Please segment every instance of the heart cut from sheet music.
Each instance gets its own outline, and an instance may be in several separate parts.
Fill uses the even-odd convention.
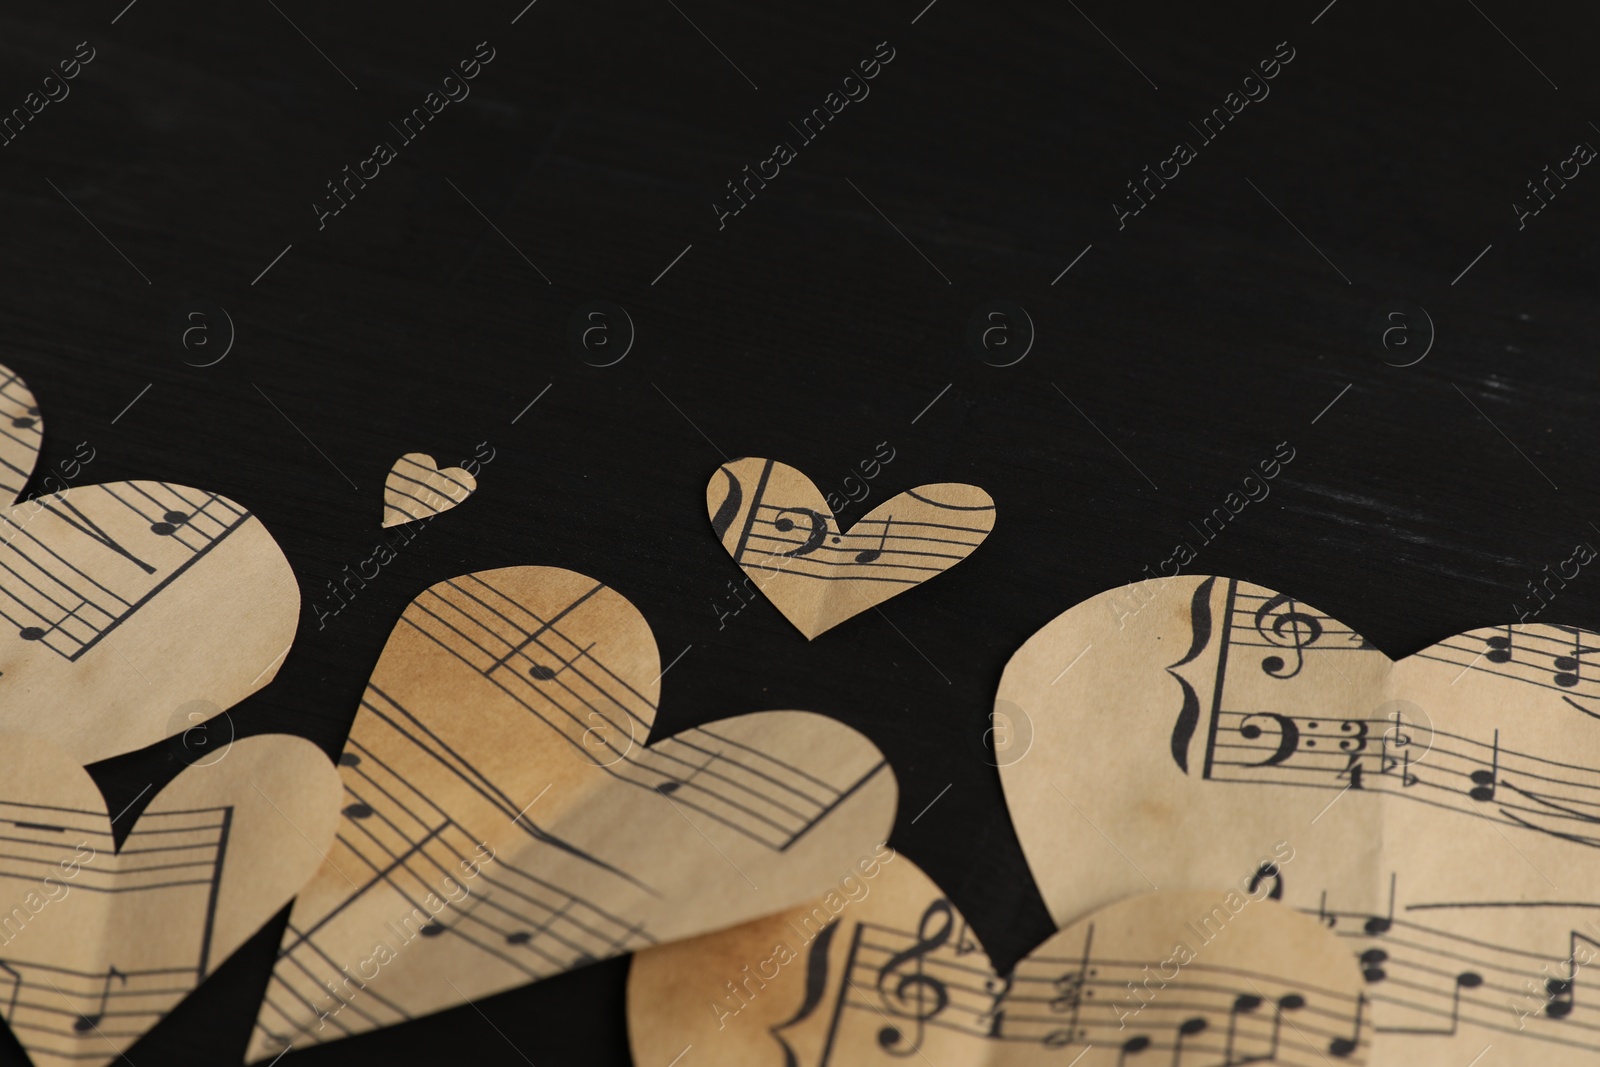
[[[1188,890],[1229,883],[1269,860],[1277,864],[1283,901],[1335,928],[1361,962],[1382,1046],[1381,1063],[1460,1067],[1491,1042],[1508,1063],[1591,1064],[1600,1054],[1600,1029],[1583,1016],[1589,963],[1600,953],[1600,634],[1540,622],[1471,630],[1394,662],[1345,624],[1289,595],[1227,577],[1184,576],[1116,588],[1069,609],[1029,639],[1008,663],[998,691],[994,714],[1031,726],[1032,748],[999,771],[1024,853],[1058,923],[1149,886]]]
[[[627,599],[592,578],[553,567],[512,567],[466,575],[428,588],[407,607],[375,667],[340,761],[345,790],[343,826],[326,864],[296,900],[248,1053],[251,1060],[405,1021],[639,948],[713,930],[781,909],[821,891],[846,867],[887,838],[898,795],[893,773],[870,741],[838,721],[801,711],[766,711],[715,721],[649,744],[663,670],[649,626]]]
[[[386,476],[382,526],[386,528],[427,518],[451,509],[464,502],[477,488],[474,475],[460,467],[440,469],[432,456],[422,453],[407,453],[397,460]]]
[[[0,851],[0,1013],[37,1067],[112,1064],[277,912],[317,868],[337,828],[340,781],[322,750],[304,739],[271,734],[243,739],[209,754],[205,764],[190,765],[150,800],[118,848],[102,793],[79,764],[45,739],[27,735],[0,735],[0,821],[6,844]]]
[[[1119,1067],[1272,1063],[1308,1067],[1367,1063],[1373,1039],[1360,971],[1336,934],[1265,897],[1227,890],[1147,893],[1109,905],[1066,926],[1024,957],[1008,975],[997,974],[970,927],[936,885],[902,855],[844,872],[832,892],[793,909],[713,934],[636,953],[628,980],[629,1036],[635,1064],[666,1065],[688,1045],[699,1067],[885,1067],[913,1062],[952,1067]]]
[[[8,506],[21,496],[36,465],[43,435],[43,421],[37,401],[19,374],[0,364],[0,506]]]
[[[215,748],[234,737],[230,721],[214,718],[272,680],[294,637],[299,613],[299,586],[285,557],[259,519],[226,497],[200,489],[156,481],[128,481],[74,487],[11,506],[0,521],[0,729],[44,735],[85,764],[202,728],[197,742]]]
[[[847,531],[840,528],[821,491],[800,471],[770,459],[742,458],[721,466],[707,487],[707,505],[714,532],[725,549],[786,618],[810,640],[842,622],[940,574],[970,555],[992,532],[996,515],[993,499],[979,487],[962,483],[927,484],[898,494],[858,519]]]

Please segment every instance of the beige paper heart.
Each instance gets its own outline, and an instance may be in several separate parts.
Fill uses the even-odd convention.
[[[637,948],[716,929],[788,906],[829,885],[837,870],[885,839],[897,800],[893,774],[871,742],[839,722],[802,711],[761,712],[718,721],[648,745],[662,670],[649,626],[625,598],[591,578],[556,568],[514,566],[437,583],[409,604],[379,659],[341,760],[346,818],[327,863],[296,901],[250,1047],[252,1060],[411,1019]]]
[[[440,469],[432,456],[421,453],[407,453],[395,462],[385,479],[383,528],[428,518],[451,509],[464,502],[476,489],[476,478],[461,467]]]
[[[635,1064],[663,1066],[680,1056],[700,1067],[882,1067],[911,1063],[950,1067],[1103,1067],[1239,1065],[1255,1062],[1322,1067],[1366,1062],[1371,1040],[1359,971],[1339,940],[1316,922],[1268,900],[1227,891],[1148,893],[1107,906],[1053,934],[1004,977],[998,976],[970,928],[936,885],[904,856],[849,872],[833,895],[723,932],[637,953],[628,980],[629,1035]]]
[[[1053,914],[1061,921],[1150,885],[1188,889],[1232,879],[1273,857],[1282,899],[1333,928],[1362,963],[1382,1052],[1373,1062],[1411,1067],[1463,1067],[1492,1043],[1498,1062],[1564,1065],[1595,1062],[1600,1031],[1587,1017],[1596,986],[1584,965],[1600,957],[1600,661],[1600,636],[1542,623],[1473,630],[1394,662],[1337,620],[1287,595],[1227,577],[1178,577],[1112,590],[1071,608],[1032,637],[1007,665],[995,711],[1032,724],[1032,749],[1000,772],[1025,854]],[[1292,863],[1274,854],[1280,841],[1292,852]]]
[[[337,825],[340,785],[336,771],[318,748],[303,739],[274,734],[240,740],[184,771],[151,800],[118,849],[101,793],[81,766],[49,742],[31,735],[0,735],[0,1013],[37,1066],[113,1063],[279,910],[317,867]]]
[[[269,683],[293,640],[299,612],[298,584],[286,559],[261,522],[238,504],[212,492],[163,482],[134,481],[81,486],[12,506],[0,518],[0,728],[46,736],[82,763],[94,762],[192,729]]]
[[[43,435],[43,420],[36,400],[24,381],[17,373],[0,364],[0,506],[8,506],[20,497],[36,465]]]
[[[769,459],[742,458],[721,466],[707,487],[707,505],[716,538],[768,598],[808,639],[951,568],[975,550],[991,532],[995,519],[994,501],[981,488],[961,483],[927,484],[899,494],[869,512],[843,531],[815,485],[796,469]]]

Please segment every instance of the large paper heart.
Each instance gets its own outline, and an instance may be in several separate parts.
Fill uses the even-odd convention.
[[[28,735],[0,735],[0,1013],[36,1065],[111,1064],[275,914],[320,864],[337,825],[340,782],[326,755],[306,740],[275,734],[239,740],[184,771],[152,799],[118,848],[102,795],[84,769],[48,741]]]
[[[664,1067],[678,1057],[699,1067],[880,1067],[911,1063],[950,1067],[1110,1067],[1290,1064],[1314,1067],[1366,1063],[1371,1039],[1358,969],[1338,939],[1314,921],[1266,899],[1270,890],[1149,893],[1110,905],[1052,935],[1004,977],[997,975],[969,927],[934,883],[904,857],[847,870],[833,894],[733,929],[636,954],[628,982],[629,1033],[635,1064]]]
[[[810,640],[847,619],[946,571],[973,552],[990,534],[996,518],[993,499],[979,487],[961,483],[927,484],[899,494],[870,511],[847,530],[841,529],[818,488],[798,470],[770,459],[742,458],[721,466],[707,487],[707,504],[714,531],[721,544],[786,618]]]
[[[1007,665],[995,711],[1032,724],[1032,749],[1000,773],[1025,854],[1057,922],[1149,886],[1192,888],[1237,878],[1284,844],[1295,858],[1279,864],[1283,899],[1333,928],[1362,962],[1385,1063],[1463,1067],[1491,1043],[1501,1063],[1590,1064],[1600,1052],[1600,1030],[1583,1007],[1594,991],[1584,964],[1600,957],[1600,717],[1600,637],[1577,629],[1530,623],[1470,631],[1395,663],[1342,623],[1287,595],[1227,577],[1179,577],[1113,590],[1070,609],[1032,637]]]
[[[82,763],[94,762],[192,729],[270,682],[294,638],[299,612],[299,586],[282,552],[260,521],[236,503],[214,493],[159,481],[134,481],[81,486],[13,506],[0,517],[0,728],[45,735]]]
[[[36,465],[43,434],[43,420],[36,400],[24,381],[17,373],[0,364],[0,506],[8,506],[20,497]]]
[[[440,470],[432,456],[421,453],[407,453],[395,462],[385,479],[383,528],[432,517],[464,502],[476,490],[476,478],[460,466]]]
[[[340,764],[346,792],[342,829],[326,865],[296,901],[249,1051],[253,1059],[414,1018],[630,950],[723,927],[791,905],[821,890],[848,864],[887,837],[897,798],[893,775],[872,743],[838,722],[801,711],[764,712],[725,719],[646,746],[663,673],[649,626],[628,601],[596,580],[557,568],[515,567],[467,575],[430,587],[407,607],[373,673]]]

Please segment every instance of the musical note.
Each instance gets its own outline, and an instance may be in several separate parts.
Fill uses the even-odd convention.
[[[1183,1047],[1186,1039],[1204,1032],[1209,1026],[1208,1020],[1203,1016],[1197,1016],[1184,1020],[1178,1027],[1173,1050],[1172,1067],[1179,1067],[1182,1057]]]
[[[563,661],[558,656],[556,660],[562,664],[560,668],[553,669],[542,663],[534,662],[528,669],[529,676],[538,681],[549,681],[554,679],[580,658],[587,655],[595,646],[596,642],[592,642],[587,646],[576,652],[569,658]]]
[[[858,552],[855,557],[855,562],[863,564],[876,562],[882,555],[893,520],[893,516],[891,515],[885,519],[880,538],[880,545],[876,548]]]
[[[1225,1047],[1224,1067],[1230,1067],[1275,1058],[1277,1051],[1277,1027],[1274,1026],[1272,1048],[1265,1054],[1235,1059],[1234,1050],[1239,1017],[1253,1013],[1263,1005],[1263,997],[1253,994],[1240,994],[1235,999],[1229,1010],[1229,1024]]]
[[[104,977],[104,982],[100,994],[98,1007],[95,1012],[79,1014],[73,1023],[73,1029],[81,1034],[97,1028],[104,1017],[113,978],[117,978],[126,986],[127,976],[111,964]]]
[[[1359,1046],[1360,1037],[1364,1008],[1366,997],[1361,995],[1358,999],[1350,1037],[1338,1036],[1331,1039],[1328,1048],[1329,1054],[1336,1057],[1343,1058],[1347,1057],[1354,1053]]]
[[[1549,1017],[1558,1019],[1570,1016],[1575,1006],[1575,996],[1579,969],[1578,946],[1582,942],[1594,948],[1600,948],[1600,942],[1574,930],[1569,932],[1569,953],[1566,962],[1568,975],[1564,978],[1549,978],[1545,984],[1549,1000],[1544,1011]]]
[[[910,1056],[919,1052],[927,1022],[942,1013],[949,1004],[949,990],[944,982],[924,972],[924,958],[948,941],[954,925],[952,908],[947,900],[939,899],[930,904],[919,920],[915,945],[893,955],[878,971],[876,987],[890,1015],[910,1019],[916,1028],[909,1042],[903,1030],[897,1025],[886,1026],[878,1033],[878,1044],[886,1051],[895,1056]],[[894,984],[892,993],[884,988],[892,979]],[[930,931],[930,923],[943,923]],[[908,963],[912,966],[908,974],[903,970]]]
[[[1502,664],[1511,662],[1514,657],[1514,633],[1512,625],[1508,623],[1505,627],[1505,635],[1488,637],[1485,641],[1488,651],[1484,654],[1484,658],[1493,663]]]
[[[1388,933],[1392,929],[1395,903],[1395,894],[1397,882],[1397,873],[1392,871],[1389,892],[1388,910],[1385,916],[1370,916],[1363,926],[1365,931],[1368,935],[1380,935]]]
[[[1081,1011],[1085,998],[1092,995],[1089,985],[1098,976],[1098,970],[1090,965],[1095,926],[1091,922],[1086,929],[1082,952],[1076,971],[1063,974],[1052,982],[1052,986],[1057,995],[1049,1002],[1050,1011],[1058,1013],[1071,1012],[1066,1026],[1047,1036],[1047,1045],[1053,1037],[1059,1040],[1061,1044],[1069,1043],[1083,1036],[1080,1029]]]
[[[1489,770],[1479,769],[1473,770],[1469,776],[1473,786],[1468,792],[1468,796],[1475,801],[1483,802],[1492,801],[1495,797],[1498,785],[1499,763],[1499,730],[1495,729],[1494,734],[1492,762]]]
[[[1592,647],[1584,646],[1581,641],[1582,631],[1572,627],[1558,626],[1557,629],[1571,633],[1573,638],[1572,654],[1554,657],[1554,665],[1558,671],[1553,678],[1555,684],[1563,688],[1573,688],[1581,682],[1581,657],[1586,653],[1600,650]]]
[[[1117,1062],[1119,1067],[1123,1067],[1129,1055],[1141,1053],[1151,1046],[1151,1041],[1149,1037],[1144,1035],[1137,1035],[1124,1041],[1120,1047]]]

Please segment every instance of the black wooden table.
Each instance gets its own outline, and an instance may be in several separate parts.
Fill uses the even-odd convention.
[[[714,0],[315,5],[299,0],[75,0],[11,8],[0,31],[3,354],[35,386],[49,425],[41,472],[92,445],[91,479],[160,478],[222,491],[260,514],[296,568],[307,608],[277,682],[230,713],[239,734],[291,730],[338,752],[381,644],[406,602],[432,581],[523,562],[568,567],[607,581],[643,610],[667,659],[687,650],[663,683],[661,733],[752,709],[805,707],[868,733],[893,762],[902,793],[893,843],[943,885],[1003,968],[1049,933],[981,741],[994,688],[1011,651],[1074,601],[1157,570],[1187,540],[1197,556],[1184,570],[1239,575],[1307,599],[1400,656],[1467,627],[1509,621],[1533,582],[1600,534],[1593,478],[1599,176],[1584,164],[1598,144],[1591,20],[1574,5],[1477,0],[1189,5],[935,3],[754,5]],[[771,455],[804,469],[828,492],[887,441],[896,456],[873,484],[880,497],[928,481],[974,481],[997,499],[998,529],[971,561],[808,644],[766,603],[721,624],[714,606],[737,571],[709,533],[703,487],[724,456]],[[383,1032],[288,1056],[291,1063],[627,1064],[623,958]],[[497,451],[469,505],[437,522],[321,629],[313,609],[328,581],[373,552],[387,465],[413,449],[453,462],[486,441]],[[280,915],[128,1055],[136,1065],[238,1063],[285,918]],[[180,768],[168,745],[96,766],[113,811]],[[1192,529],[1283,448],[1294,454],[1276,480],[1209,541]],[[1600,577],[1582,572],[1540,618],[1600,628]],[[478,65],[465,89],[443,82],[465,59]],[[6,1035],[0,1063],[24,1062]]]

